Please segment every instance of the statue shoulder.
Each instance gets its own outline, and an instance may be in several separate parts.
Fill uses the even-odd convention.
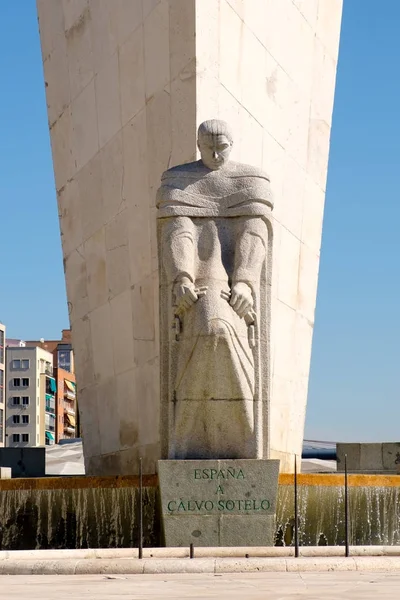
[[[270,178],[268,174],[264,171],[258,167],[250,165],[243,163],[234,162],[230,162],[229,167],[230,165],[230,175],[240,177],[256,177],[264,179],[270,182]]]
[[[171,178],[195,176],[204,170],[204,166],[201,160],[182,164],[173,167],[169,169],[162,174],[161,180],[163,181],[167,180]]]

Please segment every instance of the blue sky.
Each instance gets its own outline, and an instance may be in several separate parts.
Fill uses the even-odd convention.
[[[57,208],[48,128],[42,63],[36,12],[36,2],[32,0],[0,0],[0,21],[2,28],[0,39],[0,63],[1,83],[0,106],[0,179],[1,231],[4,236],[0,237],[0,318],[8,327],[7,336],[27,339],[59,337],[62,329],[69,326],[66,304]]]
[[[345,0],[331,148],[306,429],[306,436],[313,439],[365,441],[400,440],[400,387],[396,376],[400,369],[400,285],[399,268],[400,244],[400,199],[398,174],[400,165],[400,80],[398,67],[400,60],[400,2],[396,0]],[[9,337],[36,338],[56,338],[68,323],[62,261],[46,110],[40,49],[34,0],[15,1],[3,0],[0,4],[0,21],[3,27],[0,39],[0,67],[2,90],[0,97],[0,177],[1,231],[5,233],[0,239],[0,319],[7,324]]]

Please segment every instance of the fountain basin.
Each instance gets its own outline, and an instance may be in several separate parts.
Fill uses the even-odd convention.
[[[139,531],[139,477],[85,477],[79,476],[30,479],[0,480],[0,550],[116,548],[137,547]],[[400,475],[349,475],[350,519],[351,545],[400,546]],[[335,546],[344,544],[344,476],[340,474],[302,474],[298,476],[300,541],[301,546]],[[144,476],[143,481],[144,546],[157,547],[162,545],[161,524],[159,510],[158,481],[156,476]],[[293,475],[281,473],[279,483],[276,546],[290,546],[293,541],[294,517],[294,498]]]

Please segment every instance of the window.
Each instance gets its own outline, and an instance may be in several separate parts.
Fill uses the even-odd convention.
[[[55,431],[56,422],[56,418],[54,415],[50,415],[46,414],[45,425],[46,429],[50,430],[51,431]]]
[[[12,362],[12,369],[20,369],[21,367],[21,361],[18,359],[14,359]]]
[[[20,405],[20,397],[18,396],[14,396],[12,399],[12,404],[15,405]]]
[[[46,396],[45,412],[54,414],[55,412],[55,401],[54,397],[47,395]]]
[[[24,443],[28,443],[29,441],[29,434],[22,434],[22,442]]]
[[[39,439],[39,434],[37,434],[37,441],[38,445],[40,440]]]
[[[51,376],[53,375],[53,369],[51,363],[46,361],[45,366],[45,373]]]
[[[30,363],[29,359],[25,359],[21,360],[21,368],[24,369],[29,369],[30,365]]]
[[[30,400],[29,396],[23,396],[22,399],[22,404],[25,405],[29,405],[30,401]]]
[[[58,366],[69,372],[71,371],[71,351],[72,350],[69,349],[65,350],[58,350]]]
[[[18,434],[13,434],[13,441],[14,443],[18,443],[20,440],[20,435]]]
[[[15,424],[19,424],[20,422],[20,415],[13,415],[13,423]]]
[[[16,387],[20,387],[21,381],[20,383],[20,378],[14,378],[13,381],[13,386]]]
[[[29,422],[29,415],[22,415],[22,423],[24,424],[28,424]]]
[[[4,331],[2,330],[0,330],[0,363],[4,364]]]
[[[22,386],[25,387],[29,387],[29,378],[22,378]]]
[[[4,434],[3,423],[4,413],[3,409],[0,409],[0,443],[4,442],[3,441],[3,432]]]
[[[39,426],[39,415],[37,415],[37,423]]]
[[[45,392],[47,395],[51,395],[53,396],[56,394],[57,390],[56,382],[54,378],[47,375],[46,380],[46,385]]]
[[[4,384],[4,373],[3,369],[0,369],[0,391],[3,388]]]

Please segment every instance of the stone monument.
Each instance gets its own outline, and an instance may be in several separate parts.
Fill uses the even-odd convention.
[[[162,428],[166,455],[174,461],[159,461],[161,490],[167,545],[186,545],[195,539],[203,545],[255,545],[272,543],[273,515],[270,508],[275,507],[279,461],[251,460],[269,458],[269,343],[272,231],[271,212],[273,205],[269,178],[261,169],[228,160],[234,140],[228,124],[220,119],[202,122],[198,130],[198,146],[202,160],[172,168],[164,173],[157,197],[159,227],[161,344]],[[237,511],[235,528],[224,526],[222,520],[225,512]],[[260,536],[254,536],[254,528],[246,525],[248,515],[255,515]],[[179,489],[180,501],[175,500],[176,485]],[[271,525],[270,534],[266,534],[267,525]],[[178,521],[167,518],[176,514]]]
[[[235,412],[235,432],[223,440],[226,450],[247,432],[245,456],[279,458],[281,472],[293,471],[294,457],[301,456],[311,349],[342,4],[340,0],[37,0],[46,94],[70,321],[75,359],[86,473],[90,475],[119,475],[137,473],[141,456],[144,473],[156,473],[158,460],[174,456],[196,456],[202,438],[173,449],[175,431],[193,431],[194,423],[185,422],[185,395],[200,354],[203,375],[210,374],[207,395],[217,394],[219,399],[213,410]],[[203,181],[213,180],[216,197],[226,183],[230,205],[211,200],[182,215],[173,214],[167,193],[170,183],[174,197],[177,174],[169,171],[157,209],[156,196],[162,174],[174,165],[197,161],[197,126],[212,115],[231,124],[236,135],[231,160],[256,166],[222,182],[216,170],[203,179],[181,167],[182,175],[196,177],[179,195],[187,199],[190,186],[201,197]],[[187,240],[165,230],[179,244],[197,243],[193,272],[199,286],[209,290],[192,290],[190,275],[174,291],[184,298],[174,314],[169,269],[181,268],[159,247],[159,234],[169,216],[187,223]],[[218,264],[214,243],[231,249],[233,236],[250,240],[258,252],[246,275],[236,273],[236,265]],[[216,308],[208,339],[202,336],[173,402],[174,379],[206,315]],[[236,205],[228,190],[240,180],[258,189],[251,202]],[[206,359],[218,339],[218,363],[229,365],[229,382],[211,372]],[[271,234],[266,178],[258,176],[264,169],[270,175],[276,200]],[[222,387],[239,398],[236,408],[223,408]],[[162,278],[162,332],[159,326],[159,264]],[[232,233],[230,222],[240,222],[244,230]],[[209,223],[204,228],[197,225],[195,212]],[[213,282],[221,273],[221,298]],[[191,322],[189,303],[198,297]],[[210,445],[220,453],[221,440]],[[210,271],[204,278],[199,269],[203,266]],[[169,405],[177,410],[175,423]],[[214,431],[208,427],[208,443]]]

